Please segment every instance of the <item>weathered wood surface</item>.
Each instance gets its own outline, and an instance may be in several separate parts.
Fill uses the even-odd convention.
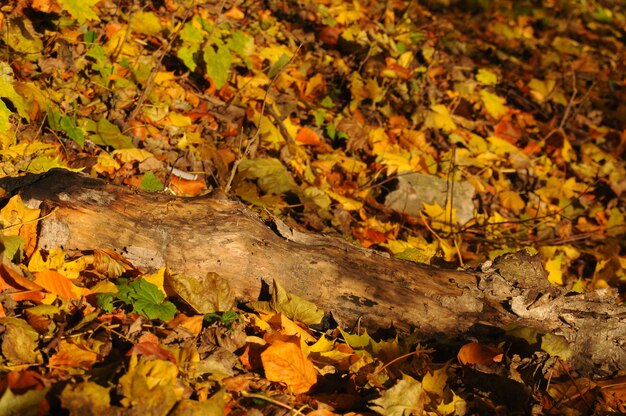
[[[0,186],[11,194],[20,193],[25,200],[42,201],[44,209],[52,214],[40,222],[38,245],[43,248],[60,246],[67,250],[115,249],[138,267],[150,270],[166,265],[177,272],[195,276],[205,276],[207,272],[214,272],[227,279],[240,300],[252,300],[258,297],[262,282],[270,283],[275,278],[289,291],[308,299],[332,315],[341,325],[349,327],[360,319],[363,326],[370,328],[384,328],[392,325],[402,330],[415,329],[420,335],[433,339],[463,339],[478,334],[477,327],[501,328],[510,324],[531,326],[542,331],[562,336],[570,343],[573,354],[571,361],[576,368],[604,373],[626,368],[626,307],[615,305],[616,295],[610,291],[568,296],[548,284],[538,259],[527,256],[514,256],[474,272],[449,271],[391,258],[386,255],[356,247],[336,238],[306,234],[291,230],[279,221],[270,227],[242,204],[226,198],[201,198],[185,199],[163,194],[143,192],[62,170],[54,170],[45,174],[0,179]]]

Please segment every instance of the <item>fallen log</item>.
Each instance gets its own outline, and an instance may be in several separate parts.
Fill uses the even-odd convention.
[[[548,283],[539,259],[525,254],[510,255],[474,271],[446,270],[392,258],[385,254],[357,247],[337,238],[303,233],[291,229],[277,219],[269,226],[240,202],[223,197],[180,198],[165,194],[144,192],[56,168],[44,174],[0,179],[0,186],[10,195],[19,193],[24,200],[39,201],[50,215],[40,221],[38,246],[45,249],[59,246],[66,250],[114,249],[136,265],[149,271],[165,266],[185,275],[201,277],[213,272],[228,280],[238,299],[248,301],[258,297],[262,284],[277,279],[287,291],[307,299],[331,314],[340,325],[349,327],[359,320],[367,328],[385,328],[391,325],[400,330],[416,330],[420,336],[430,339],[466,339],[479,333],[478,328],[502,328],[508,325],[529,326],[541,332],[560,336],[569,343],[572,354],[569,361],[575,368],[607,375],[626,368],[626,307],[616,305],[616,292],[607,290],[584,294],[566,294]]]

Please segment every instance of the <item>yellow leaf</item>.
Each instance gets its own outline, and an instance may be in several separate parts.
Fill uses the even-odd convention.
[[[306,345],[303,347],[307,353],[316,352],[321,353],[330,351],[334,349],[335,345],[335,341],[329,338],[324,335],[322,335],[314,344],[310,345]]]
[[[424,376],[422,381],[424,390],[437,396],[443,397],[448,378],[447,373],[448,366],[444,364],[444,367],[438,369],[428,373]]]
[[[50,357],[49,364],[50,366],[81,367],[85,369],[90,369],[92,365],[96,362],[98,355],[97,353],[77,344],[71,343],[66,340],[61,340],[58,345],[57,349],[57,353]]]
[[[432,106],[426,120],[426,126],[436,128],[444,131],[445,132],[451,132],[455,130],[456,126],[446,106],[439,104]]]
[[[177,366],[173,362],[156,359],[138,359],[137,355],[133,354],[130,360],[128,372],[120,378],[119,383],[122,393],[124,397],[121,401],[125,407],[145,405],[154,401],[160,402],[160,407],[158,412],[149,412],[156,414],[167,414],[175,404],[176,400],[181,398],[183,392],[176,388],[176,381],[178,374]]]
[[[161,268],[151,275],[143,276],[143,279],[150,283],[154,284],[158,287],[160,291],[167,295],[164,288],[164,284],[165,274],[167,269],[165,267],[161,267]]]
[[[519,193],[510,190],[506,190],[499,193],[499,198],[501,206],[514,212],[519,213],[525,206],[525,204]]]
[[[157,72],[154,78],[154,83],[158,85],[164,84],[164,83],[175,80],[176,78],[174,73],[172,72]]]
[[[442,217],[445,213],[444,209],[436,202],[432,203],[434,204],[423,203],[423,210],[425,214],[429,217],[433,219],[440,217]]]
[[[191,118],[175,112],[170,112],[168,115],[169,120],[169,124],[178,127],[186,127],[191,125],[192,123]]]
[[[490,144],[490,148],[492,152],[498,155],[502,155],[516,153],[520,152],[517,147],[503,139],[497,136],[491,136],[487,139]]]
[[[47,270],[57,270],[62,267],[65,261],[65,252],[61,249],[57,247],[49,250],[45,260],[44,260],[40,249],[36,250],[31,257],[28,264],[28,270],[32,273]]]
[[[54,155],[56,152],[54,146],[36,141],[34,142],[21,141],[20,143],[9,147],[6,149],[0,150],[0,155],[10,159],[23,159],[34,154],[50,156]]]
[[[325,192],[333,199],[340,203],[345,210],[352,211],[362,209],[363,203],[343,196],[329,190]]]
[[[295,343],[278,341],[271,345],[260,355],[267,380],[285,383],[294,394],[306,393],[317,382],[317,375],[312,362],[308,360],[300,348]]]
[[[315,342],[315,338],[304,328],[288,317],[281,313],[277,313],[271,318],[269,322],[272,327],[277,330],[282,334],[287,335],[296,335],[304,342]]]
[[[123,149],[119,149],[112,152],[112,156],[118,156],[120,161],[123,163],[127,163],[137,161],[142,162],[148,158],[153,156],[153,154],[143,149],[133,148],[125,148]],[[119,164],[118,167],[119,170]]]
[[[484,106],[486,110],[493,118],[497,120],[499,119],[509,111],[505,104],[505,100],[502,98],[485,90],[481,90],[480,95]]]
[[[135,32],[151,36],[155,36],[159,35],[164,28],[159,19],[154,13],[150,12],[145,12],[141,11],[134,14],[131,19],[131,29]]]
[[[562,268],[563,258],[561,254],[554,257],[546,262],[546,266],[545,267],[549,274],[547,279],[552,283],[559,285],[563,285],[562,272]]]
[[[477,75],[476,74],[476,79],[480,84],[487,85],[494,85],[498,83],[498,78],[496,74],[488,70],[484,69],[479,69]]]

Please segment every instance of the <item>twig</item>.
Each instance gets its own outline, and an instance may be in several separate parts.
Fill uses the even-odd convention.
[[[307,405],[305,405],[300,409],[296,409],[286,404],[267,396],[259,394],[253,393],[249,393],[245,391],[241,391],[241,395],[246,398],[251,398],[266,401],[273,404],[291,411],[295,415],[303,415],[302,410],[306,408],[311,408]]]
[[[178,36],[187,21],[193,12],[193,7],[190,7],[187,11],[183,19],[172,34],[164,49],[162,51],[156,60],[146,82],[145,87],[135,106],[135,107],[127,119],[126,123],[127,127],[137,116],[149,94],[153,86],[155,77],[165,56],[168,54],[172,47],[174,42]]]
[[[277,79],[293,61],[298,54],[303,44],[301,42],[292,56],[289,60],[275,75],[270,81],[264,95],[261,108],[258,125],[254,135],[248,142],[245,149],[240,158],[237,159],[234,163],[227,183],[224,188],[224,193],[228,194],[237,171],[239,165],[248,154],[259,138],[266,106],[270,90]],[[288,132],[286,136],[289,136]]]

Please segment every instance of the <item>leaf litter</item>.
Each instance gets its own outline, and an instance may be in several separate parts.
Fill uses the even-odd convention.
[[[490,1],[368,2],[285,0],[229,2],[171,0],[158,3],[50,0],[2,5],[0,74],[0,166],[3,176],[45,172],[59,166],[148,190],[192,197],[222,188],[254,207],[296,222],[309,231],[341,234],[355,243],[387,251],[400,258],[428,264],[469,265],[526,247],[542,254],[550,282],[576,292],[611,287],[625,293],[626,249],[624,245],[626,123],[623,28],[626,16],[621,6],[607,2],[518,2]],[[451,354],[435,351],[411,335],[390,338],[318,325],[324,313],[308,302],[285,292],[277,275],[271,300],[234,308],[228,283],[214,275],[199,289],[212,295],[199,299],[194,281],[165,269],[149,276],[116,254],[103,251],[74,253],[36,248],[38,212],[14,196],[1,209],[3,261],[0,267],[1,413],[26,414],[280,414],[483,414],[497,411],[584,414],[626,410],[623,374],[604,381],[572,373],[562,360],[569,352],[559,339],[522,328],[510,331],[514,341],[489,345],[469,341]],[[436,198],[415,202],[406,197],[387,207],[388,196],[416,192],[408,183],[416,173],[438,189]],[[454,184],[473,187],[460,195]]]

